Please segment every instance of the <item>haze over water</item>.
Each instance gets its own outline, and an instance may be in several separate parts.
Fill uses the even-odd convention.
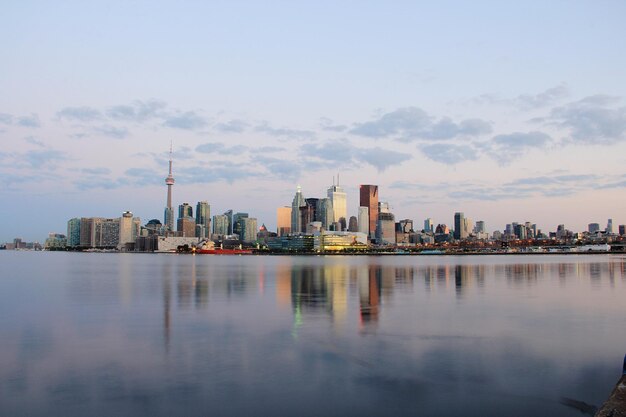
[[[429,256],[349,257],[215,256],[1,252],[0,264],[0,415],[59,416],[108,415],[284,415],[573,416],[581,413],[558,402],[564,397],[600,406],[619,377],[626,344],[623,319],[626,312],[626,257],[606,255],[546,256]]]

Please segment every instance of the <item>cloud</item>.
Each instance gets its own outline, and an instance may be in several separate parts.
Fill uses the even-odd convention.
[[[0,113],[0,123],[2,123],[8,125],[12,124],[13,120],[13,116],[9,114],[4,113]]]
[[[62,161],[68,159],[65,153],[55,150],[49,149],[44,150],[33,150],[23,153],[20,157],[21,160],[27,163],[34,168],[40,168],[43,166],[50,166],[54,162]]]
[[[524,94],[517,97],[514,101],[521,109],[536,109],[552,105],[556,102],[569,96],[569,89],[566,85],[562,84],[558,86],[550,88],[541,93],[533,95]]]
[[[274,146],[265,146],[255,149],[256,152],[266,153],[270,153],[286,151],[286,148]]]
[[[150,119],[166,117],[164,110],[167,106],[166,102],[155,100],[142,101],[137,100],[129,105],[120,105],[109,107],[106,112],[106,115],[113,120],[128,121],[140,123]]]
[[[434,161],[446,164],[451,165],[477,159],[478,157],[474,148],[467,145],[445,144],[431,144],[420,146],[419,148],[425,156]]]
[[[320,118],[320,125],[322,129],[322,130],[326,131],[337,132],[343,132],[347,130],[349,126],[336,124],[330,119],[325,117],[321,117],[323,118]]]
[[[491,133],[492,129],[490,122],[479,119],[467,119],[457,123],[447,116],[436,121],[423,110],[416,107],[406,107],[384,114],[375,120],[363,123],[357,123],[349,132],[353,134],[377,139],[392,137],[400,141],[423,140],[445,140],[463,136],[476,136]]]
[[[255,158],[255,162],[267,169],[270,174],[281,179],[296,179],[300,177],[302,169],[301,165],[295,162],[287,160],[263,156],[259,156]]]
[[[224,133],[241,133],[245,131],[249,126],[249,124],[239,119],[234,119],[227,122],[218,123],[213,127],[217,130]]]
[[[379,147],[371,148],[363,148],[351,145],[348,141],[334,141],[321,144],[309,144],[303,145],[300,149],[300,155],[310,162],[312,157],[318,159],[317,163],[323,162],[322,166],[327,165],[330,167],[340,164],[344,167],[349,166],[359,166],[364,163],[374,166],[379,171],[383,171],[391,166],[396,165],[411,159],[411,155],[407,153],[384,149]]]
[[[569,174],[569,175],[541,176],[520,178],[505,184],[507,186],[532,185],[532,186],[541,185],[563,184],[568,183],[573,183],[591,185],[595,183],[600,178],[596,175],[590,174]]]
[[[25,142],[41,147],[45,147],[45,144],[41,141],[36,138],[37,137],[32,136],[28,136],[24,138]]]
[[[357,161],[365,162],[375,167],[380,172],[381,172],[392,166],[401,164],[401,163],[411,159],[411,155],[406,153],[383,149],[376,147],[377,148],[357,149],[354,156]]]
[[[192,111],[188,111],[176,115],[172,115],[165,118],[164,125],[168,127],[179,129],[188,130],[193,130],[205,127],[208,123],[206,119],[196,113]]]
[[[213,153],[223,155],[238,155],[242,154],[248,150],[245,146],[239,145],[228,147],[221,143],[215,142],[198,145],[195,149],[196,152],[208,154]]]
[[[498,105],[513,106],[523,110],[533,110],[542,108],[553,105],[559,101],[565,99],[570,96],[569,88],[564,83],[536,94],[521,94],[514,98],[503,98],[493,94],[483,94],[471,100],[469,104],[479,104]]]
[[[39,128],[41,125],[38,115],[33,113],[29,116],[23,116],[18,118],[17,120],[17,124],[23,127],[35,128]]]
[[[492,140],[483,146],[493,158],[501,163],[505,163],[520,156],[530,149],[537,148],[544,148],[552,142],[551,137],[542,132],[535,131],[527,133],[517,132],[498,135],[492,138]]]
[[[57,112],[57,117],[60,119],[64,119],[85,122],[100,120],[103,117],[100,111],[96,109],[91,107],[84,106],[82,107],[64,107],[61,111]]]
[[[95,127],[93,130],[100,134],[114,139],[122,139],[126,138],[129,134],[129,132],[126,128],[122,127],[117,127],[109,125],[102,125],[104,126]]]
[[[596,95],[553,109],[549,118],[547,118],[548,122],[562,128],[568,129],[570,133],[570,140],[575,143],[586,144],[612,144],[626,140],[626,107],[614,107],[620,100],[619,98],[605,95]]]
[[[264,122],[259,125],[255,127],[255,131],[263,133],[271,136],[282,137],[286,137],[290,139],[312,139],[315,137],[315,133],[313,131],[293,129],[287,128],[274,128],[270,126],[268,122]]]
[[[107,168],[103,167],[99,168],[85,168],[81,169],[82,174],[95,175],[107,175],[111,173],[111,170]]]

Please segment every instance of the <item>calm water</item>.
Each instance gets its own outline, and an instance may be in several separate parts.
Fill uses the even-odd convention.
[[[170,255],[42,253],[0,251],[0,416],[52,416],[290,415],[559,416],[581,416],[580,411],[560,404],[562,396],[600,406],[618,380],[626,347],[626,259],[621,256],[347,257],[247,257]]]

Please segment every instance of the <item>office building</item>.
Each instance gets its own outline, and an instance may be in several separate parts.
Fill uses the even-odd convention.
[[[199,201],[196,206],[196,237],[203,239],[208,238],[210,234],[211,224],[210,205],[205,201]]]
[[[283,236],[287,235],[291,233],[291,221],[292,207],[287,206],[277,208],[277,236]]]
[[[179,204],[178,212],[178,216],[179,218],[188,217],[193,217],[193,211],[192,206],[188,203],[184,203],[180,205]]]
[[[247,218],[249,217],[248,213],[246,213],[238,212],[233,215],[233,229],[232,233],[238,235],[241,240],[243,228],[243,219]]]
[[[230,209],[225,212],[224,213],[227,219],[227,235],[232,235],[233,233],[233,211],[234,210]]]
[[[433,222],[431,218],[428,218],[424,220],[424,231],[427,232],[433,232],[434,230],[434,226]]]
[[[592,233],[596,233],[600,231],[600,227],[599,223],[591,223],[589,224],[588,225],[588,232],[594,234]]]
[[[119,231],[118,248],[120,250],[125,250],[127,244],[131,244],[134,243],[137,236],[135,228],[135,224],[133,220],[133,213],[129,211],[125,211],[120,219]]]
[[[332,204],[333,214],[334,219],[333,222],[340,222],[341,217],[347,222],[347,195],[342,187],[339,186],[339,174],[337,177],[337,183],[328,188],[327,192],[327,196],[330,200]]]
[[[349,218],[348,227],[348,231],[354,233],[358,232],[359,231],[358,226],[358,220],[356,216],[352,216]]]
[[[369,224],[370,226],[369,217],[369,208],[367,207],[359,207],[358,216],[358,232],[366,234],[368,236],[370,236],[369,231]]]
[[[226,214],[220,215],[213,215],[213,232],[216,236],[221,237],[229,235],[229,220]]]
[[[183,217],[179,217],[177,221],[177,231],[179,232],[178,237],[196,237],[196,227],[195,218],[188,216]]]
[[[240,231],[240,240],[245,243],[255,243],[257,236],[257,218],[249,218],[246,213],[246,217],[239,217]]]
[[[607,234],[613,234],[613,221],[612,219],[608,219],[607,224],[606,230],[605,230]]]
[[[66,239],[67,239],[66,243],[67,247],[76,247],[80,246],[80,232],[81,218],[71,218],[67,223],[67,232]]]
[[[370,238],[375,238],[375,233],[378,220],[378,185],[360,185],[359,193],[360,195],[360,207],[368,207],[368,229]]]
[[[318,200],[318,204],[316,212],[316,216],[315,221],[320,221],[324,230],[331,230],[331,227],[335,221],[335,215],[333,203],[330,198],[324,198]]]
[[[291,233],[295,234],[304,232],[305,229],[301,226],[303,222],[301,218],[301,208],[306,206],[305,200],[302,193],[300,186],[297,186],[297,191],[293,199],[291,209]]]
[[[467,238],[467,230],[466,228],[467,224],[465,218],[464,213],[460,212],[456,212],[454,216],[454,238],[457,240],[461,240]]]

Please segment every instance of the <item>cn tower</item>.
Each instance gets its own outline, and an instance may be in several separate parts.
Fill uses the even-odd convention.
[[[169,173],[165,180],[167,187],[167,205],[165,209],[164,222],[164,227],[165,231],[174,231],[174,219],[172,205],[172,187],[175,182],[174,178],[172,174],[172,145],[170,145],[169,162]]]

